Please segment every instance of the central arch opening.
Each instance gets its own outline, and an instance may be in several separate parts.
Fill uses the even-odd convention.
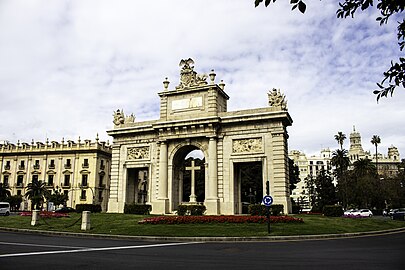
[[[205,157],[203,152],[198,147],[191,145],[181,147],[174,156],[173,165],[173,208],[177,209],[178,205],[182,203],[188,203],[192,204],[203,203],[205,199]]]

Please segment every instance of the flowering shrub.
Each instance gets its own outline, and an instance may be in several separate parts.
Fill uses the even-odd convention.
[[[47,211],[41,211],[40,213],[40,217],[46,218],[57,217],[68,217],[70,216],[66,213],[58,213]],[[32,212],[28,211],[25,211],[20,213],[20,216],[32,216]]]
[[[140,224],[198,224],[221,223],[263,223],[267,222],[267,218],[263,216],[236,216],[230,215],[228,216],[161,216],[149,218],[146,218],[138,222]],[[303,219],[289,216],[274,216],[276,217],[271,217],[270,222],[273,223],[303,223]]]

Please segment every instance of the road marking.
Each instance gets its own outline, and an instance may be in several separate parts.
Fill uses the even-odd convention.
[[[83,252],[98,251],[116,250],[129,249],[150,248],[156,247],[175,246],[180,245],[199,244],[203,242],[187,242],[185,243],[178,243],[156,244],[149,245],[133,246],[128,246],[114,247],[92,248],[84,248],[71,250],[53,251],[36,252],[22,253],[6,254],[0,255],[0,258],[7,257],[29,256],[40,255],[56,254],[73,253]]]
[[[27,243],[23,243],[7,242],[0,242],[0,245],[6,245],[23,246],[41,247],[45,247],[62,248],[70,248],[74,249],[85,248],[87,247],[77,246],[66,246],[50,245],[32,244]]]

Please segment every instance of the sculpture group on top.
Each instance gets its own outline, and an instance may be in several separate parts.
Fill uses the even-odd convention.
[[[128,116],[125,116],[123,109],[119,109],[116,111],[114,111],[113,118],[114,127],[120,127],[126,124],[134,123],[135,119],[135,116],[132,114]]]
[[[280,92],[280,89],[276,90],[278,89],[273,88],[272,90],[268,92],[269,106],[272,107],[279,107],[283,110],[287,110],[287,101],[285,97],[285,95]]]
[[[180,74],[180,83],[176,88],[177,90],[182,89],[190,88],[191,87],[204,85],[208,84],[206,80],[207,80],[207,75],[205,74],[196,74],[198,73],[194,71],[194,66],[191,66],[195,63],[194,62],[191,58],[187,59],[182,59],[179,64],[180,67],[182,67]]]

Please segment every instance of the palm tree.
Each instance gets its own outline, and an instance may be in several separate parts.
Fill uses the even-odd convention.
[[[0,201],[3,201],[7,198],[11,196],[11,193],[6,186],[3,185],[3,183],[0,183]]]
[[[31,200],[31,209],[35,209],[40,210],[45,197],[46,198],[50,194],[49,190],[46,187],[46,183],[41,181],[35,180],[32,181],[32,182],[27,185],[27,190],[25,194],[25,197]]]
[[[337,141],[340,146],[341,150],[343,150],[343,143],[346,138],[346,135],[343,133],[339,131],[334,137],[336,141]]]
[[[376,164],[377,174],[378,172],[378,144],[382,143],[381,142],[381,140],[379,136],[377,135],[373,135],[371,141],[371,143],[375,146],[376,152],[375,151]]]
[[[357,177],[361,177],[375,174],[376,170],[376,167],[372,164],[371,160],[366,158],[367,159],[360,159],[354,162],[353,165],[353,174]]]
[[[348,203],[348,181],[347,172],[348,168],[350,165],[350,160],[348,156],[348,151],[344,149],[338,149],[332,152],[331,165],[336,167],[334,168],[336,168],[335,174],[337,178],[338,182],[338,194],[345,209]]]
[[[354,186],[353,184],[354,195],[353,199],[359,207],[363,207],[367,208],[372,207],[380,207],[383,203],[381,192],[382,192],[379,179],[376,173],[376,168],[370,159],[359,159],[353,163],[353,167],[352,176],[355,181]]]

